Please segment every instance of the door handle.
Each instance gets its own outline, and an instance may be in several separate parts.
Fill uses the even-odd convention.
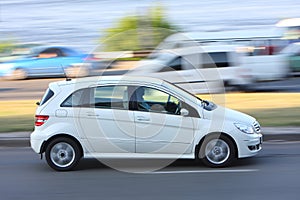
[[[150,121],[150,118],[149,118],[142,116],[137,116],[137,121]]]
[[[92,112],[87,112],[87,114],[86,112],[87,116],[92,117],[98,117],[99,115]]]

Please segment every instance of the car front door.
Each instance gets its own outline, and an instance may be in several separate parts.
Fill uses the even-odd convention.
[[[180,106],[184,103],[177,98],[159,89],[148,87],[136,87],[135,91],[130,99],[130,105],[134,111],[134,116],[136,135],[136,152],[139,153],[164,154],[180,154],[191,153],[191,147],[194,137],[194,130],[192,118],[188,116],[184,116],[180,115]],[[138,96],[142,94],[142,97]]]

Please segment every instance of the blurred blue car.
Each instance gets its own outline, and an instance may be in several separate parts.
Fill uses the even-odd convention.
[[[93,59],[94,59],[92,55],[86,54],[67,47],[53,46],[43,47],[39,47],[33,48],[31,53],[29,56],[7,62],[0,63],[0,77],[7,79],[17,80],[29,78],[44,77],[65,77],[88,76],[89,74]]]

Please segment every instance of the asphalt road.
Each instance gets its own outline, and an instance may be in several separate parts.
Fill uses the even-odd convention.
[[[0,100],[12,100],[29,99],[40,100],[44,92],[47,88],[49,83],[60,80],[64,80],[64,78],[47,78],[43,79],[33,79],[16,81],[12,81],[0,80]],[[283,92],[300,92],[300,77],[296,77],[281,81],[266,82],[262,82],[254,84],[251,88],[254,92],[278,92],[276,91]],[[117,72],[111,72],[105,73],[109,75],[118,73]]]
[[[0,198],[4,200],[13,199],[31,199],[29,200],[41,199],[45,200],[49,199],[70,199],[74,200],[79,199],[131,199],[170,199],[174,200],[179,199],[210,199],[251,200],[255,199],[274,200],[280,200],[285,199],[294,200],[298,200],[300,195],[300,174],[299,170],[300,162],[300,142],[290,142],[288,143],[265,143],[263,151],[254,158],[239,160],[233,167],[220,169],[214,169],[208,168],[190,161],[181,160],[159,171],[139,174],[121,172],[107,167],[101,164],[96,160],[82,160],[76,171],[68,172],[56,172],[50,169],[46,164],[44,160],[40,160],[38,155],[28,148],[1,148],[0,153]]]

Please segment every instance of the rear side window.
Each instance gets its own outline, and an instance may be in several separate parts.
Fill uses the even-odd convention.
[[[112,109],[110,108],[117,109],[128,109],[128,87],[126,86],[101,86],[94,88],[93,94],[94,92],[93,104],[95,108],[101,108]]]
[[[128,103],[127,86],[98,86],[100,87],[91,88],[87,88],[78,90],[73,93],[67,98],[63,102],[60,107],[78,107],[101,108],[105,108],[112,109],[110,108],[119,109],[128,109]]]
[[[40,105],[43,105],[44,104],[50,99],[54,96],[54,92],[50,89],[48,88],[45,93],[40,103]]]
[[[61,107],[90,107],[89,97],[90,95],[90,89],[86,88],[87,89],[81,89],[77,91],[76,91],[69,96],[61,105]]]

